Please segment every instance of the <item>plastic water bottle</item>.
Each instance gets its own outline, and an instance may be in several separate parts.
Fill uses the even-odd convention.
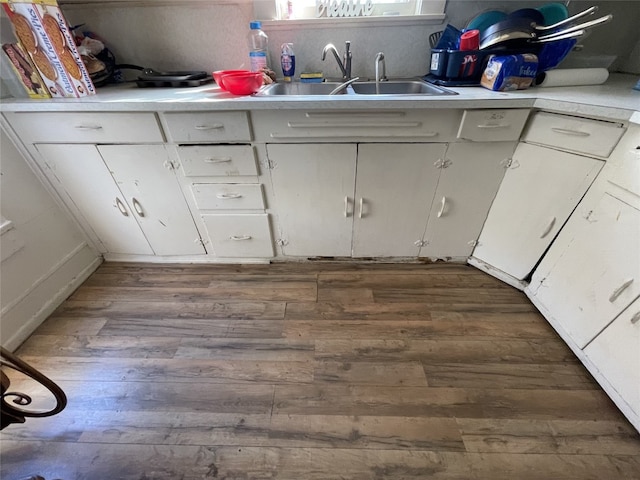
[[[267,57],[268,37],[261,28],[261,22],[257,21],[250,22],[249,45],[250,67],[252,71],[261,71],[262,69],[267,67]]]

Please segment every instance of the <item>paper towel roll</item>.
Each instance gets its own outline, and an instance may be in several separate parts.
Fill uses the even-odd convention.
[[[574,69],[556,69],[538,74],[535,81],[535,85],[539,87],[577,86],[592,85],[598,85],[603,83],[608,79],[609,73],[607,69],[603,68],[578,68]]]

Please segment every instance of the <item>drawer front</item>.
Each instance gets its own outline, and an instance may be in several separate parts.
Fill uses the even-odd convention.
[[[27,143],[158,143],[165,141],[155,113],[99,113],[67,112],[65,113],[9,113],[5,114],[11,125],[19,136]]]
[[[607,164],[607,173],[609,182],[627,191],[633,193],[637,198],[634,200],[640,200],[640,125],[633,125],[633,123],[612,154]]]
[[[207,229],[214,254],[219,257],[270,257],[274,255],[268,214],[248,214],[244,215],[231,214],[227,215],[201,215]]]
[[[514,141],[519,139],[529,114],[529,109],[492,109],[486,110],[466,110],[464,111],[457,137],[461,139],[476,141]]]
[[[224,184],[196,183],[191,185],[192,194],[199,210],[264,210],[265,206],[260,184]]]
[[[250,141],[251,136],[246,112],[196,112],[194,113],[164,113],[164,118],[169,139],[174,143],[191,142]]]
[[[405,142],[409,139],[438,143],[453,141],[459,128],[462,111],[451,109],[447,110],[409,110],[359,111],[355,110],[335,111],[330,110],[310,111],[252,111],[253,127],[257,141],[276,143],[302,142],[310,139],[315,142],[332,141],[339,139],[347,139],[351,141],[366,141]]]
[[[192,146],[182,146],[178,147],[178,153],[183,174],[188,177],[209,176],[257,176],[258,174],[254,149],[248,145],[238,145],[234,146],[226,145],[215,145],[209,146],[196,145]]]
[[[524,135],[524,141],[541,144],[569,151],[604,157],[608,157],[625,131],[619,124],[543,112],[537,112],[532,116]]]

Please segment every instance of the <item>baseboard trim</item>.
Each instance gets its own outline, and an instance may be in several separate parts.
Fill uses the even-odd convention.
[[[11,351],[17,349],[33,332],[40,324],[96,270],[103,260],[88,244],[84,243],[69,254],[33,284],[33,286],[19,298],[2,309],[2,346]]]
[[[523,291],[528,286],[527,282],[518,279],[494,267],[475,257],[469,257],[467,263],[492,276],[517,289]]]

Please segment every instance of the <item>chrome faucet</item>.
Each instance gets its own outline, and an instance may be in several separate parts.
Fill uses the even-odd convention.
[[[375,58],[375,78],[376,94],[380,93],[379,83],[382,81],[387,81],[386,72],[386,67],[384,53],[382,52],[378,52]],[[382,68],[380,73],[380,64]]]
[[[321,59],[324,61],[326,57],[327,52],[331,51],[332,52],[341,71],[343,80],[349,80],[351,77],[351,70],[352,54],[350,50],[350,41],[345,41],[345,52],[342,61],[335,46],[331,43],[326,45],[323,50]]]

